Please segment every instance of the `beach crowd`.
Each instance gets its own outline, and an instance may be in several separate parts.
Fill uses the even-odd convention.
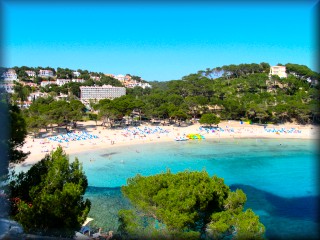
[[[44,131],[41,138],[35,138],[31,135],[28,136],[22,149],[26,152],[30,151],[30,155],[26,161],[32,163],[36,162],[42,159],[45,154],[53,150],[58,146],[62,146],[68,154],[104,148],[109,148],[115,146],[124,146],[135,144],[143,144],[168,141],[174,141],[179,137],[184,137],[191,134],[201,134],[204,139],[225,138],[288,138],[317,139],[319,130],[317,126],[309,125],[304,126],[295,124],[275,125],[264,125],[245,124],[235,121],[223,121],[217,126],[203,126],[197,123],[186,127],[168,126],[152,126],[144,125],[137,127],[127,127],[120,129],[107,129],[101,125],[97,125],[90,121],[88,122],[79,123],[77,128],[64,134],[60,134],[51,133],[51,135]]]

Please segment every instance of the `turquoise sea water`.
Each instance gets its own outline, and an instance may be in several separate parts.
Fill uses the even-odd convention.
[[[145,176],[164,172],[168,168],[173,172],[188,170],[196,170],[200,171],[204,169],[211,175],[216,175],[223,178],[232,189],[241,188],[247,195],[246,208],[251,208],[260,216],[260,220],[266,227],[266,237],[270,239],[319,239],[319,170],[319,152],[317,148],[317,142],[313,140],[281,139],[222,139],[220,140],[198,140],[183,142],[155,143],[118,148],[112,148],[96,151],[86,152],[70,156],[71,161],[76,155],[82,163],[88,179],[89,185],[85,196],[92,201],[92,207],[89,216],[95,219],[94,224],[107,230],[116,230],[118,226],[117,213],[119,209],[131,207],[128,201],[122,197],[120,187],[126,184],[126,179],[134,176],[138,173]]]

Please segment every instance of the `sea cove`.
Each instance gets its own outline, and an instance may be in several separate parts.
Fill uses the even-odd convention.
[[[130,207],[129,203],[121,196],[120,187],[126,183],[126,179],[134,176],[138,173],[145,176],[159,173],[169,169],[173,172],[188,170],[205,170],[211,175],[215,174],[225,179],[225,183],[230,185],[232,189],[241,188],[247,195],[247,202],[246,207],[252,208],[260,217],[261,222],[266,226],[266,238],[286,239],[291,238],[317,238],[319,229],[318,210],[319,195],[318,188],[318,174],[319,165],[317,161],[319,156],[316,140],[296,139],[219,139],[195,140],[184,142],[151,143],[109,148],[79,153],[70,155],[70,160],[77,156],[83,164],[84,170],[88,178],[89,185],[86,195],[92,202],[92,206],[89,216],[95,218],[95,225],[116,230],[117,226],[117,210]]]

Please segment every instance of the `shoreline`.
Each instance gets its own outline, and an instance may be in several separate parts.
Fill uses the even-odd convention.
[[[175,137],[184,136],[191,133],[204,135],[205,139],[243,139],[247,138],[274,139],[319,139],[319,127],[312,125],[282,124],[283,125],[267,125],[267,127],[257,125],[245,124],[241,124],[237,121],[224,121],[218,124],[221,131],[212,132],[203,128],[198,123],[187,127],[163,126],[157,126],[143,125],[136,127],[131,127],[120,129],[106,129],[100,125],[96,125],[94,121],[88,121],[79,123],[79,128],[73,131],[77,135],[81,134],[85,131],[89,135],[98,137],[97,138],[77,140],[65,142],[59,142],[47,139],[56,137],[60,137],[66,133],[51,135],[46,132],[42,132],[43,137],[34,139],[28,134],[24,146],[20,149],[26,152],[30,151],[30,154],[24,162],[18,165],[25,165],[33,164],[39,161],[47,154],[54,150],[60,145],[68,155],[89,151],[113,148],[116,147],[126,147],[139,144],[157,143],[175,141]],[[277,133],[271,131],[283,129]],[[139,134],[137,130],[142,130]]]

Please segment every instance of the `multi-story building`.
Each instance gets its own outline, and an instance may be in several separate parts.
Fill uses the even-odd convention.
[[[61,93],[57,96],[53,98],[56,100],[67,100],[68,96],[68,94],[63,94]]]
[[[21,108],[29,108],[31,106],[32,102],[33,101],[23,101],[20,105]]]
[[[148,83],[138,83],[138,86],[142,87],[143,89],[148,88],[152,88],[152,86]]]
[[[0,84],[0,88],[4,90],[5,92],[10,93],[14,93],[14,82],[12,81],[18,81],[17,75],[14,69],[8,69],[7,71],[3,72],[2,76],[1,74]]]
[[[125,76],[121,74],[117,75],[113,77],[121,82],[125,81]]]
[[[101,86],[81,86],[80,89],[81,95],[80,93],[80,98],[82,102],[85,102],[91,99],[92,100],[110,99],[112,99],[120,97],[126,94],[126,89],[123,87],[114,87],[110,85],[105,85]]]
[[[83,83],[86,81],[83,79],[72,79],[72,82]]]
[[[6,81],[17,81],[18,77],[17,79],[17,75],[14,69],[9,69],[3,73],[2,76],[3,80]]]
[[[147,88],[152,88],[152,86],[148,83],[143,83],[135,81],[131,81],[133,80],[129,81],[126,81],[123,83],[126,88],[129,88],[140,87],[144,89]]]
[[[82,74],[80,72],[76,71],[74,71],[73,74],[74,77],[78,77]]]
[[[98,76],[96,76],[90,75],[90,78],[96,81],[100,81],[100,77]]]
[[[40,69],[39,72],[39,76],[42,77],[53,77],[54,75],[54,74],[52,70],[44,70]]]
[[[57,85],[61,86],[70,82],[72,81],[69,79],[57,79],[56,82]]]
[[[48,95],[48,93],[44,93],[37,91],[38,92],[30,93],[31,94],[27,97],[28,101],[33,101],[40,97],[47,97]]]
[[[3,82],[5,83],[0,83],[0,87],[2,90],[3,88],[5,92],[10,93],[14,93],[14,85],[13,83]]]
[[[132,77],[130,75],[126,74],[124,78],[125,81],[131,81],[132,79]]]
[[[36,75],[35,71],[27,70],[25,71],[29,77],[35,77]]]
[[[42,81],[40,84],[41,87],[44,87],[51,84],[57,84],[56,81]]]
[[[285,78],[287,77],[286,68],[285,66],[272,66],[271,68],[270,66],[269,78],[272,75],[276,75],[280,77],[281,78]]]

